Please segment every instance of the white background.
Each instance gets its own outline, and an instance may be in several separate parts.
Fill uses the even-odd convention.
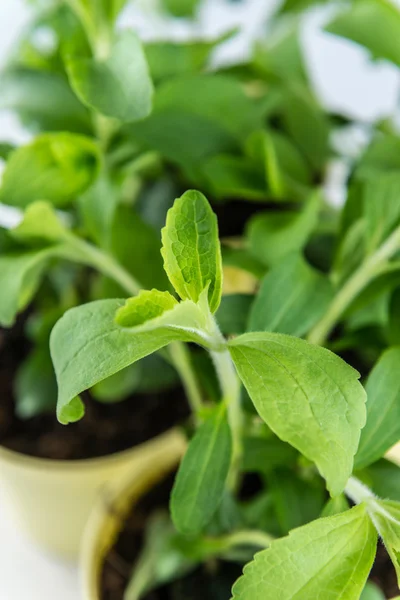
[[[396,108],[400,84],[400,76],[398,70],[386,63],[371,64],[366,52],[349,42],[337,39],[321,31],[321,25],[326,17],[326,10],[314,10],[306,17],[303,28],[303,40],[310,70],[319,96],[327,108],[340,112],[360,121],[368,121],[394,114]],[[2,492],[0,475],[0,600],[79,600],[78,572],[76,567],[53,559],[32,546],[15,528]],[[278,0],[245,0],[240,4],[229,3],[225,0],[208,0],[197,25],[191,28],[192,33],[213,35],[238,24],[244,29],[241,38],[224,50],[219,59],[244,57],[249,48],[251,40],[265,28],[266,17]],[[144,16],[140,9],[131,7],[122,15],[121,26],[134,26],[146,37],[162,36],[164,30],[176,37],[188,36],[188,27],[179,22],[168,23],[167,29],[165,21],[150,13],[150,7],[157,0],[136,0],[148,13]],[[4,63],[8,52],[28,21],[30,15],[23,0],[0,0],[0,66]],[[0,141],[22,142],[27,139],[27,135],[12,115],[0,112]],[[400,5],[400,0],[394,1]]]

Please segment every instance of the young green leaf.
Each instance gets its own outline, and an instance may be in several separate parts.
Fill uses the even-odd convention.
[[[384,595],[382,591],[374,584],[370,582],[368,582],[365,587],[361,595],[360,600],[386,600]]]
[[[354,454],[357,450],[361,429],[365,423],[365,408],[366,394],[358,380],[359,374],[341,359],[326,349],[312,345],[303,340],[282,334],[266,333],[250,333],[238,337],[229,343],[229,349],[238,372],[260,416],[279,437],[291,444],[316,464],[327,481],[327,486],[332,496],[340,495],[352,471]]]
[[[360,443],[355,460],[356,468],[363,468],[376,461],[384,455],[387,450],[400,440],[400,383],[398,375],[400,368],[400,347],[390,348],[384,352],[370,373],[366,386],[367,398],[367,422],[361,433]]]
[[[71,309],[57,322],[51,334],[50,345],[52,358],[56,373],[59,388],[57,411],[60,422],[67,423],[82,417],[81,407],[76,415],[70,405],[80,393],[119,371],[174,341],[188,341],[200,343],[206,343],[202,336],[204,332],[197,328],[202,324],[203,316],[199,308],[190,301],[183,302],[155,318],[143,323],[150,314],[154,315],[154,311],[147,306],[145,300],[150,304],[153,298],[153,292],[143,292],[136,298],[137,306],[132,299],[126,308],[124,300],[100,300]],[[133,327],[122,327],[115,320],[117,309],[122,309],[117,319],[125,325],[131,323],[130,319],[144,324]],[[159,292],[155,292],[155,303],[160,303]]]
[[[173,16],[178,17],[193,17],[196,9],[199,3],[199,0],[162,0],[165,7]]]
[[[59,255],[60,251],[60,246],[50,246],[50,247],[38,250],[34,250],[22,253],[11,253],[0,256],[0,285],[3,290],[7,290],[7,293],[0,294],[0,325],[7,327],[12,325],[18,312],[27,306],[34,295],[36,291],[42,276],[51,259]]]
[[[382,173],[378,178],[374,177],[369,178],[365,184],[364,193],[364,216],[366,223],[366,229],[368,237],[368,248],[370,252],[374,251],[390,234],[400,222],[400,204],[398,200],[400,195],[400,178],[398,173]]]
[[[349,39],[366,47],[371,52],[373,59],[380,58],[387,59],[400,67],[400,47],[397,40],[400,36],[400,13],[395,5],[388,0],[358,0],[342,13],[335,17],[325,29],[329,32]]]
[[[253,162],[258,165],[265,178],[265,182],[268,189],[268,196],[279,198],[304,199],[309,192],[311,183],[310,171],[307,162],[299,151],[285,134],[272,131],[260,131],[252,134],[247,142],[247,152]]]
[[[14,111],[23,119],[24,124],[47,131],[67,131],[86,134],[91,134],[92,128],[89,111],[80,102],[71,89],[67,80],[63,74],[42,69],[34,69],[18,66],[6,69],[0,79],[0,84],[2,92],[0,100],[0,108]]]
[[[345,495],[342,494],[334,498],[330,498],[324,507],[321,513],[321,517],[326,517],[333,516],[340,513],[344,512],[350,508],[349,503]]]
[[[238,150],[240,144],[254,131],[263,127],[262,113],[256,103],[246,95],[240,82],[233,78],[216,74],[195,74],[170,79],[158,86],[155,94],[153,111],[147,119],[129,126],[129,130],[134,139],[155,150],[168,159],[182,166],[193,175],[198,175],[206,159],[217,154]]]
[[[7,204],[24,207],[36,200],[45,199],[58,207],[67,204],[77,195],[83,192],[97,177],[100,159],[97,147],[91,139],[81,136],[68,133],[50,133],[38,136],[33,142],[14,151],[11,155],[7,163],[0,190],[0,201]]]
[[[383,542],[395,568],[399,587],[400,587],[400,503],[395,501],[385,500],[374,500],[369,506],[373,522]]]
[[[260,289],[252,306],[250,314],[248,330],[253,331],[273,331],[290,334],[300,337],[309,331],[325,312],[333,296],[332,286],[326,277],[308,265],[301,255],[293,255],[288,257],[269,271],[262,281]]]
[[[215,313],[220,303],[222,288],[222,265],[217,220],[207,200],[199,191],[188,191],[180,198],[176,200],[172,208],[168,211],[166,225],[162,231],[162,254],[164,261],[164,266],[170,280],[181,299],[190,299],[194,302],[198,302],[201,294],[208,286],[208,299],[211,311]]]
[[[154,289],[150,291],[142,290],[138,296],[128,299],[123,307],[119,308],[116,314],[116,321],[119,326],[126,328],[132,328],[143,324],[160,316],[178,306],[177,300],[168,292],[161,292]]]
[[[57,386],[53,368],[48,347],[47,345],[40,345],[32,351],[28,357],[21,365],[15,378],[14,387],[14,391],[16,399],[16,413],[20,419],[28,419],[42,414],[47,411],[53,414],[56,406],[57,390]]]
[[[200,532],[211,519],[222,499],[224,488],[230,465],[232,448],[231,432],[226,417],[226,406],[220,406],[213,415],[206,420],[200,427],[192,440],[180,466],[171,497],[171,512],[174,523],[179,532],[186,534],[195,534]]]
[[[233,600],[308,600],[315,598],[358,600],[367,580],[376,553],[377,535],[364,506],[360,505],[339,515],[317,520],[291,532],[289,536],[273,542],[270,548],[257,554],[252,562],[245,567],[243,576],[237,581],[233,588]]]
[[[82,102],[89,107],[94,109],[106,116],[115,118],[123,122],[133,122],[144,118],[149,115],[152,105],[153,88],[144,52],[138,36],[132,31],[125,31],[120,35],[111,48],[109,56],[103,61],[87,58],[70,58],[67,63],[67,69],[72,87]]]
[[[31,243],[37,241],[45,241],[53,243],[64,240],[67,229],[58,217],[50,203],[40,200],[31,204],[26,208],[23,219],[19,225],[10,231],[11,236],[22,242]]]
[[[246,228],[246,232],[251,252],[255,257],[269,267],[277,263],[290,254],[301,250],[305,245],[310,235],[317,223],[320,201],[319,194],[313,194],[301,211],[278,211],[262,213],[250,219]]]

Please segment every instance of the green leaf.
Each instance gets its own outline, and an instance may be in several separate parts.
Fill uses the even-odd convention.
[[[397,171],[400,166],[400,138],[390,133],[385,133],[377,132],[361,158],[356,168],[357,177],[362,179],[371,177],[372,173],[376,175],[384,172]]]
[[[177,300],[168,292],[162,292],[154,289],[150,291],[143,290],[135,297],[128,299],[123,307],[119,308],[116,314],[116,321],[119,326],[126,328],[131,328],[142,325],[148,321],[158,317],[178,306]]]
[[[327,116],[318,104],[306,86],[299,83],[286,91],[282,105],[282,113],[285,129],[300,150],[308,160],[312,168],[318,170],[322,170],[330,154],[329,146],[330,124]]]
[[[369,245],[368,250],[372,252],[384,241],[400,222],[400,204],[398,200],[400,193],[400,176],[396,173],[382,174],[377,178],[373,177],[369,178],[365,185],[364,196],[364,215],[366,222],[366,228],[369,240]]]
[[[166,10],[176,17],[193,17],[197,8],[199,4],[200,0],[161,0]]]
[[[335,498],[330,498],[325,505],[323,510],[321,513],[321,517],[327,517],[335,515],[344,512],[350,508],[349,503],[345,495],[341,494]]]
[[[16,413],[20,419],[28,419],[42,414],[46,412],[54,413],[56,405],[57,393],[57,386],[49,351],[47,346],[38,346],[21,365],[16,376],[14,386],[14,391],[16,398]]]
[[[178,376],[173,367],[157,354],[153,354],[142,359],[138,362],[116,373],[110,377],[96,384],[91,390],[91,394],[98,400],[105,403],[119,402],[135,392],[140,393],[151,393],[163,391],[178,383]]]
[[[211,519],[222,499],[226,479],[228,474],[231,458],[232,444],[230,428],[226,418],[226,406],[221,406],[198,430],[190,444],[179,469],[172,493],[170,509],[175,526],[181,533],[190,534],[198,534]]]
[[[82,102],[89,107],[106,116],[115,118],[123,122],[133,122],[147,117],[151,110],[152,104],[153,88],[144,52],[138,36],[132,31],[124,31],[117,39],[112,46],[109,56],[104,60],[70,58],[67,62],[67,69],[72,87]]]
[[[254,52],[253,61],[256,68],[264,77],[273,82],[277,80],[284,84],[298,80],[306,83],[308,78],[303,53],[298,22],[293,23],[289,21],[287,26],[282,27],[281,22],[279,27],[273,28],[269,31],[268,40],[257,45]],[[293,0],[298,4],[300,0]]]
[[[39,136],[31,143],[18,149],[12,153],[7,163],[3,176],[0,192],[0,201],[7,204],[23,207],[36,200],[45,199],[57,206],[62,206],[69,203],[77,195],[83,192],[97,177],[99,164],[99,155],[97,147],[93,141],[88,138],[68,133],[47,133]]]
[[[268,479],[269,486],[277,520],[283,533],[287,534],[290,530],[305,524],[319,517],[323,508],[324,502],[324,488],[322,484],[322,480],[312,481],[307,481],[297,476],[293,471],[280,469],[269,474]]]
[[[309,459],[315,462],[327,482],[327,486],[332,496],[340,494],[352,472],[354,455],[357,450],[361,429],[365,423],[365,392],[358,380],[359,374],[341,359],[326,349],[312,345],[301,339],[275,333],[251,333],[240,336],[229,343],[229,348],[237,370],[260,416],[281,439],[291,444]]]
[[[243,441],[244,443],[243,472],[253,472],[267,474],[278,467],[288,466],[292,466],[298,457],[297,452],[290,445],[283,442],[278,438],[274,436],[266,439],[261,437],[245,437]]]
[[[398,584],[400,588],[400,502],[385,500],[375,500],[369,505],[373,522],[382,540],[394,566],[396,572]]]
[[[0,287],[8,292],[0,294],[0,324],[6,327],[10,326],[14,323],[17,313],[24,308],[25,308],[35,294],[41,278],[45,271],[51,258],[59,256],[60,250],[59,246],[52,246],[52,247],[20,253],[12,253],[0,256]]]
[[[323,4],[327,3],[330,0],[285,0],[279,10],[280,13],[284,13],[301,12],[316,5]]]
[[[289,536],[273,542],[270,548],[257,554],[252,562],[245,567],[243,576],[233,586],[233,600],[308,600],[315,598],[358,600],[368,577],[376,552],[377,535],[363,504],[341,514],[318,520],[293,531]]]
[[[305,159],[299,151],[284,134],[272,131],[260,131],[252,134],[247,142],[247,152],[250,157],[259,167],[264,174],[266,185],[269,191],[269,196],[286,199],[303,199],[309,192],[311,184],[310,170]]]
[[[182,166],[192,174],[198,175],[207,157],[237,150],[250,134],[263,126],[261,111],[255,102],[246,95],[241,84],[234,78],[216,74],[197,74],[173,78],[159,85],[155,93],[153,112],[147,119],[129,126],[129,131],[133,138],[159,153],[164,157]]]
[[[89,236],[97,245],[108,248],[111,242],[112,230],[113,223],[118,201],[118,192],[117,185],[106,172],[103,172],[90,188],[85,191],[78,200],[79,211],[86,231]]]
[[[164,267],[173,286],[182,299],[190,299],[197,303],[203,291],[208,288],[208,298],[211,311],[215,312],[220,304],[222,285],[222,263],[217,220],[207,200],[200,192],[188,191],[180,198],[176,200],[172,208],[168,211],[166,225],[162,231],[162,254],[164,261]]]
[[[360,600],[386,600],[384,595],[382,591],[374,584],[370,582],[368,582],[365,587],[361,595]]]
[[[31,204],[26,208],[22,222],[10,232],[13,237],[21,242],[32,243],[36,241],[45,241],[53,243],[65,239],[68,230],[63,224],[55,212],[51,204],[45,201],[40,200]]]
[[[240,334],[245,332],[250,308],[253,302],[253,296],[248,294],[229,294],[222,297],[220,306],[216,314],[217,321],[221,331],[224,335]]]
[[[49,131],[70,131],[78,133],[91,133],[92,129],[89,112],[79,101],[71,89],[66,78],[55,72],[19,67],[14,67],[4,72],[0,80],[2,93],[0,101],[0,108],[15,111],[26,125]]]
[[[182,42],[154,41],[145,44],[144,48],[150,71],[152,78],[157,82],[165,79],[203,71],[207,65],[213,50],[226,39],[226,36],[221,36],[215,40],[209,41],[196,41]]]
[[[159,229],[157,232],[141,218],[139,214],[130,206],[117,206],[111,226],[110,251],[122,266],[133,275],[136,280],[144,287],[149,288],[155,287],[161,289],[166,289],[169,284],[164,269],[160,249],[161,242]]]
[[[400,501],[400,467],[389,460],[381,459],[363,470],[358,472],[357,476],[381,498],[387,498],[393,500]]]
[[[116,311],[125,305],[124,300],[99,300],[69,310],[57,323],[52,332],[50,340],[51,355],[56,372],[59,392],[58,396],[57,413],[60,422],[67,423],[79,419],[83,414],[81,405],[77,405],[75,398],[81,393],[108,377],[165,346],[171,342],[180,340],[200,343],[204,341],[197,327],[202,325],[202,314],[199,308],[190,301],[183,302],[161,316],[135,328],[123,328],[115,322]],[[138,306],[143,300],[139,299]]]
[[[397,288],[393,293],[390,300],[389,313],[389,319],[387,327],[387,334],[390,344],[396,345],[400,343],[400,288]]]
[[[301,211],[271,211],[254,216],[248,222],[246,232],[251,252],[256,258],[268,266],[274,265],[290,254],[300,250],[304,247],[311,233],[316,226],[320,203],[319,194],[314,194],[305,205]]]
[[[325,312],[333,296],[333,289],[327,278],[309,266],[301,256],[294,255],[288,257],[269,271],[262,281],[261,286],[251,309],[248,330],[253,331],[273,331],[290,334],[300,337],[307,333]]]
[[[366,385],[367,399],[367,422],[361,434],[360,443],[355,462],[357,468],[362,468],[374,462],[383,456],[387,450],[400,440],[400,383],[398,375],[400,367],[400,347],[389,348],[384,352],[370,374]]]
[[[225,198],[231,198],[245,199],[255,201],[265,201],[269,195],[262,172],[253,161],[246,157],[241,157],[226,155],[216,155],[208,160],[202,168],[202,173],[215,196],[220,199]]]
[[[329,32],[349,39],[367,48],[371,53],[373,58],[385,58],[400,67],[400,48],[398,41],[400,34],[400,11],[388,0],[358,0],[342,13],[334,18],[325,29]]]

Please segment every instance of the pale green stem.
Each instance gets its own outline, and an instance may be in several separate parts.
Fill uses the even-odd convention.
[[[274,539],[272,536],[262,531],[256,530],[243,530],[221,537],[220,540],[225,550],[227,550],[239,546],[251,546],[263,548],[266,548],[270,546]]]
[[[331,332],[344,313],[353,301],[366,287],[371,282],[381,273],[385,270],[389,260],[400,250],[400,226],[391,235],[372,255],[368,257],[347,281],[334,298],[326,313],[311,331],[308,337],[308,341],[317,345],[324,345]]]
[[[365,501],[367,501],[375,498],[375,496],[371,490],[364,484],[356,478],[352,476],[349,479],[346,485],[344,492],[355,504],[359,504]]]
[[[232,435],[232,456],[231,469],[228,481],[228,487],[234,491],[237,486],[243,451],[242,435],[243,425],[243,421],[240,398],[240,383],[228,349],[222,351],[211,351],[211,355],[218,377],[222,393],[223,401],[227,404],[228,418]]]
[[[68,242],[78,251],[78,255],[86,257],[86,263],[95,268],[100,272],[116,281],[126,292],[134,296],[138,294],[142,287],[129,272],[122,267],[115,259],[106,252],[82,240],[71,234],[68,238]],[[179,342],[170,345],[169,354],[172,363],[180,376],[189,403],[196,416],[202,405],[202,396],[190,358],[189,353],[185,345]]]
[[[201,392],[198,385],[197,379],[195,375],[191,361],[190,354],[185,344],[177,342],[170,344],[169,353],[181,379],[192,411],[196,418],[196,419],[203,406],[203,402]]]
[[[87,259],[87,263],[105,275],[113,279],[128,293],[132,295],[138,294],[141,288],[140,284],[136,281],[130,273],[126,270],[111,256],[106,252],[91,244],[80,239],[73,235],[68,237],[68,241],[81,255]]]

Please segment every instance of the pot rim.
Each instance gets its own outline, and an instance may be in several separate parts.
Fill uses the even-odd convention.
[[[175,429],[162,436],[153,447],[152,456],[136,467],[131,469],[104,489],[99,495],[86,524],[81,545],[80,560],[80,573],[82,596],[83,600],[99,600],[99,587],[98,574],[103,564],[105,555],[111,546],[132,506],[136,502],[154,486],[176,468],[187,447],[187,441],[182,431]]]
[[[149,446],[156,440],[174,432],[179,432],[181,428],[178,425],[154,436],[143,442],[121,451],[99,457],[95,457],[72,460],[65,460],[37,457],[22,453],[8,448],[0,444],[0,459],[18,466],[22,465],[33,470],[38,470],[49,469],[53,471],[71,471],[92,469],[98,466],[104,467],[105,463],[110,465],[120,462],[121,458],[127,457],[131,454],[136,454],[139,449]]]

